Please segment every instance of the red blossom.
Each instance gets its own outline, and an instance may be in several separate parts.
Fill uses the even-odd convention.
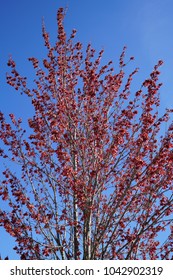
[[[58,26],[57,41],[53,47],[50,43],[49,36],[43,23],[42,28],[44,42],[48,53],[41,63],[34,57],[28,58],[32,63],[36,75],[34,88],[28,89],[26,77],[22,77],[17,71],[15,62],[10,58],[7,65],[11,68],[11,73],[7,75],[7,83],[22,93],[30,97],[33,108],[33,116],[28,119],[28,129],[24,130],[22,121],[11,114],[9,123],[0,111],[0,139],[3,146],[0,150],[0,155],[3,161],[9,160],[10,164],[16,164],[16,170],[5,168],[2,173],[2,181],[0,185],[0,196],[3,201],[0,213],[0,225],[17,241],[14,249],[19,254],[21,259],[86,259],[172,259],[172,226],[173,200],[172,195],[173,187],[173,124],[169,126],[166,134],[159,139],[161,125],[169,120],[172,109],[167,110],[163,116],[158,116],[158,108],[160,104],[159,91],[162,83],[158,83],[160,71],[159,67],[164,63],[160,60],[156,65],[148,78],[141,84],[136,92],[132,92],[132,84],[134,77],[138,72],[137,68],[128,75],[127,65],[135,57],[126,60],[126,47],[124,47],[119,60],[120,71],[114,70],[112,60],[105,65],[101,64],[103,49],[97,54],[90,44],[83,50],[81,43],[75,41],[76,30],[73,30],[68,40],[63,23],[65,13],[62,8],[57,11],[57,22]],[[171,228],[166,241],[161,244],[158,235],[167,228]],[[6,202],[8,207],[4,206]]]

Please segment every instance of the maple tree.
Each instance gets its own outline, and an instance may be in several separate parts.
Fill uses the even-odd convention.
[[[0,209],[0,225],[15,239],[16,245],[14,249],[19,254],[21,259],[83,259],[87,260],[108,259],[171,259],[173,248],[173,227],[172,223],[173,203],[173,127],[171,123],[165,135],[159,136],[161,125],[168,120],[172,111],[167,109],[161,118],[157,112],[160,105],[159,92],[161,85],[158,81],[159,71],[162,61],[155,65],[153,71],[136,92],[132,93],[131,89],[132,79],[139,69],[136,69],[126,78],[125,47],[120,57],[118,72],[114,70],[112,61],[102,67],[101,63],[102,51],[96,56],[95,51],[89,43],[85,52],[81,43],[74,40],[76,29],[68,39],[63,25],[64,11],[61,7],[57,13],[58,32],[56,44],[52,47],[44,23],[42,32],[48,56],[43,60],[43,66],[35,57],[29,58],[36,72],[35,88],[29,90],[26,78],[20,75],[12,58],[7,62],[12,71],[7,76],[7,83],[22,93],[26,94],[31,101],[34,109],[34,116],[28,119],[28,129],[22,127],[22,120],[10,114],[11,121],[7,122],[2,111],[0,115],[1,130],[0,138],[5,148],[0,148],[0,155],[3,160],[9,160],[15,163],[21,171],[15,172],[7,167],[3,170],[0,192],[1,199],[9,205],[5,209]],[[159,239],[159,234],[165,231],[165,240]]]

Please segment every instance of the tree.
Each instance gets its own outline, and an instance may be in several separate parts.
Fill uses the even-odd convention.
[[[3,259],[6,260],[8,260],[8,256],[7,256]],[[1,257],[1,254],[0,256],[0,260],[3,260]]]
[[[34,109],[34,116],[28,119],[28,128],[23,128],[21,119],[16,119],[14,115],[10,114],[10,123],[7,122],[2,111],[0,115],[1,130],[0,138],[3,145],[0,151],[1,158],[15,162],[20,172],[14,172],[6,166],[3,172],[3,179],[0,186],[0,193],[2,200],[7,201],[8,207],[0,210],[0,224],[9,234],[15,238],[16,244],[15,249],[22,259],[77,259],[93,260],[102,259],[173,259],[173,227],[172,223],[173,203],[173,125],[170,124],[165,136],[159,136],[162,123],[167,122],[172,111],[167,109],[161,118],[157,112],[160,105],[159,92],[161,85],[158,81],[159,71],[162,61],[155,65],[153,71],[136,92],[132,93],[131,89],[132,79],[139,69],[136,69],[126,77],[125,47],[120,57],[119,68],[116,73],[110,61],[107,65],[101,66],[102,51],[96,56],[95,51],[89,43],[84,53],[81,43],[74,40],[76,30],[72,31],[71,35],[68,40],[63,26],[64,10],[60,8],[57,14],[58,29],[57,42],[53,47],[50,43],[49,36],[43,23],[42,33],[47,51],[47,56],[43,61],[42,67],[36,58],[29,58],[36,72],[35,88],[29,90],[26,78],[20,75],[12,58],[7,62],[12,71],[7,76],[7,83],[22,93],[26,94],[31,101]],[[159,233],[166,231],[164,241],[159,238]]]

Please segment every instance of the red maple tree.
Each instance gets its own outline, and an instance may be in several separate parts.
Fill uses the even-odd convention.
[[[61,7],[57,14],[58,32],[56,44],[52,47],[48,34],[43,24],[43,35],[47,53],[42,66],[36,58],[29,58],[36,72],[35,88],[29,89],[27,85],[26,77],[22,77],[18,72],[14,61],[10,58],[8,64],[11,68],[11,73],[7,75],[7,83],[31,99],[34,110],[34,116],[28,120],[28,128],[23,128],[21,119],[16,119],[14,115],[10,114],[11,122],[7,122],[2,112],[0,114],[0,122],[1,126],[0,139],[4,146],[0,149],[1,158],[15,162],[20,170],[16,173],[6,167],[3,173],[3,177],[0,187],[0,196],[9,206],[0,210],[0,225],[15,239],[16,245],[14,249],[19,254],[21,259],[82,259],[86,260],[109,259],[172,259],[173,245],[173,227],[172,223],[173,203],[173,124],[170,125],[165,136],[159,137],[162,123],[167,122],[172,111],[168,109],[162,117],[158,116],[159,100],[159,92],[161,85],[158,81],[159,71],[162,61],[155,65],[153,71],[136,92],[132,93],[131,88],[133,77],[139,70],[135,69],[126,79],[125,47],[120,57],[119,68],[116,73],[110,61],[107,65],[101,66],[102,51],[96,56],[95,51],[89,43],[85,52],[82,48],[82,44],[74,40],[76,29],[68,39],[63,25],[64,11]],[[165,239],[159,237],[163,230]]]

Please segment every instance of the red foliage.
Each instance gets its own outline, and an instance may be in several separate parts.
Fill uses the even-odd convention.
[[[167,110],[163,117],[158,117],[159,97],[159,90],[161,86],[158,82],[159,71],[162,61],[158,62],[148,79],[144,81],[139,90],[133,93],[131,87],[134,76],[138,72],[138,68],[126,77],[125,47],[120,57],[119,71],[115,72],[110,61],[107,65],[101,66],[102,50],[96,58],[95,51],[89,43],[85,55],[80,42],[73,42],[77,30],[73,30],[68,40],[63,25],[64,13],[63,9],[59,9],[57,14],[58,32],[56,46],[51,46],[48,34],[43,24],[43,36],[48,53],[41,67],[39,61],[35,58],[29,58],[36,72],[35,88],[31,90],[27,86],[27,80],[18,74],[15,62],[10,58],[8,63],[12,73],[7,75],[7,83],[28,96],[31,100],[35,113],[28,121],[30,135],[26,137],[26,132],[22,127],[22,119],[16,120],[15,115],[9,114],[12,122],[8,123],[0,112],[0,138],[4,144],[5,149],[0,149],[0,155],[3,159],[15,161],[21,169],[16,173],[7,168],[3,171],[3,179],[0,186],[0,197],[8,203],[8,208],[0,209],[0,224],[16,241],[15,249],[22,259],[161,259],[171,259],[173,248],[172,234],[173,190],[173,158],[172,154],[173,142],[173,126],[170,125],[164,137],[159,138],[161,124],[168,121],[171,110]],[[166,230],[168,234],[167,239],[163,242],[158,238],[159,233]]]

